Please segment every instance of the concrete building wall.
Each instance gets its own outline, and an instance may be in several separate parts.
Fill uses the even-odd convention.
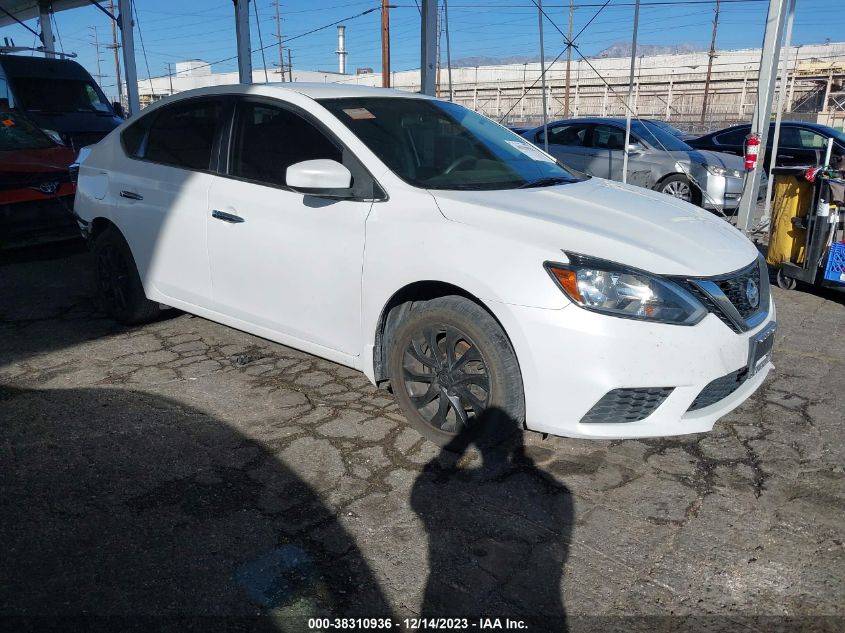
[[[750,118],[754,107],[760,48],[718,52],[714,60],[706,114],[701,116],[708,57],[706,52],[665,55],[643,56],[638,59],[635,76],[635,111],[638,116],[666,119],[685,129],[701,132]],[[452,68],[452,93],[456,102],[509,124],[533,124],[542,121],[542,100],[539,63]],[[835,93],[845,80],[845,42],[791,47],[786,58],[790,73],[784,89],[789,97],[787,111],[828,113],[825,93]],[[572,60],[570,78],[570,114],[574,116],[624,116],[630,63],[630,58]],[[204,76],[173,76],[138,82],[144,102],[175,92],[203,86],[237,83],[237,73],[212,73]],[[548,112],[552,119],[565,116],[565,60],[548,66],[546,74]],[[293,81],[354,83],[362,85],[381,86],[381,74],[341,75],[337,73],[293,70]],[[414,92],[419,90],[419,70],[392,73],[393,87]],[[439,95],[448,98],[447,71],[445,67],[440,72]],[[254,70],[253,80],[259,83],[265,81],[264,70]],[[270,81],[279,81],[281,77],[277,68],[268,72]],[[835,112],[828,120],[837,121]]]

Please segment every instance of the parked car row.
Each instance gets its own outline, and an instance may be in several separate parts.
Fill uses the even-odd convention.
[[[825,125],[813,123],[793,121],[781,122],[776,160],[776,166],[808,166],[821,164],[824,158],[829,137],[834,139],[832,156],[845,156],[845,133]],[[691,146],[699,149],[743,156],[745,140],[751,130],[751,125],[745,124],[719,130],[688,141]],[[772,140],[774,133],[774,121],[770,126],[768,137],[769,141],[764,149],[763,164],[767,169],[771,160]]]
[[[101,90],[83,67],[71,60],[9,55],[0,55],[0,247],[17,246],[78,236],[78,228],[72,214],[74,186],[70,179],[69,169],[80,148],[97,142],[123,121]]]
[[[650,120],[634,120],[631,124],[630,143],[625,147],[626,119],[608,118],[580,118],[559,121],[524,132],[523,136],[539,147],[545,147],[544,129],[548,129],[548,151],[565,165],[584,174],[621,181],[624,161],[627,153],[629,183],[661,192],[708,209],[730,213],[738,208],[744,180],[744,161],[739,157],[695,149],[676,136],[668,132],[664,126]],[[764,194],[767,186],[764,180],[759,196]]]

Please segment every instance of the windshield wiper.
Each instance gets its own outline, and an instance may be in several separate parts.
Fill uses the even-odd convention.
[[[545,177],[524,183],[518,187],[520,189],[527,188],[551,186],[557,184],[578,182],[574,179],[563,176],[553,176],[551,177]]]

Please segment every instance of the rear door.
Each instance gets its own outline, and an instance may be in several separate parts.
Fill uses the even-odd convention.
[[[622,181],[623,154],[625,139],[625,129],[610,124],[598,124],[593,127],[589,152],[586,163],[586,174],[619,181]]]
[[[548,127],[549,147],[549,153],[551,154],[567,167],[583,173],[585,171],[587,156],[589,152],[588,146],[590,123],[572,123],[570,124],[555,124]],[[534,134],[533,142],[540,148],[545,148],[545,140],[543,128]]]
[[[121,141],[128,158],[121,160],[114,171],[109,174],[109,194],[115,202],[115,221],[129,243],[146,288],[153,287],[166,297],[202,307],[211,307],[211,283],[206,242],[206,215],[208,192],[216,166],[220,129],[227,105],[224,97],[210,98],[199,97],[180,101],[162,107],[123,131]]]

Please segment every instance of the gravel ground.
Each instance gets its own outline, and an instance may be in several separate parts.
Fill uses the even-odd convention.
[[[309,630],[308,617],[330,614],[358,617],[469,617],[469,630],[509,619],[536,631],[680,630],[845,631],[845,306],[841,297],[774,289],[780,324],[774,371],[758,393],[706,435],[639,441],[587,441],[522,434],[506,449],[443,454],[408,428],[389,392],[373,388],[361,374],[321,359],[176,311],[144,327],[124,328],[104,317],[93,298],[91,262],[85,250],[69,245],[3,255],[0,269],[0,615],[19,630],[95,628],[106,630]]]

